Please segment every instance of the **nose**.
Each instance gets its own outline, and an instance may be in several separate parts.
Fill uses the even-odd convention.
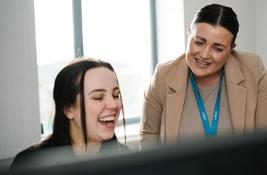
[[[210,50],[208,46],[204,47],[203,48],[200,52],[200,54],[201,58],[206,59],[210,59]]]
[[[106,104],[107,108],[112,109],[114,109],[120,106],[120,99],[119,98],[115,98],[112,96],[108,98],[106,102]]]

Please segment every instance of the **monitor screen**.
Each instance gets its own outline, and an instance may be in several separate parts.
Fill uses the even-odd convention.
[[[148,150],[137,152],[124,153],[105,156],[94,159],[80,161],[70,162],[63,164],[29,170],[21,172],[10,172],[13,174],[27,174],[50,175],[55,174],[66,175],[70,174],[79,175],[89,174],[94,175],[145,175],[151,174],[156,175],[179,174],[205,175],[224,174],[267,174],[267,133],[265,132],[243,135],[239,135],[223,137],[218,139],[210,139],[189,141],[174,145],[162,146]]]

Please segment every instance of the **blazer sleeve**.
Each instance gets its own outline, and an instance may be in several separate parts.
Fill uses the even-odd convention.
[[[265,67],[260,58],[259,57],[258,62],[257,69],[259,78],[258,79],[257,99],[257,103],[255,119],[256,129],[267,129],[267,76]]]
[[[147,89],[145,90],[144,95],[143,108],[143,112],[140,123],[140,131],[139,148],[142,149],[146,149],[158,145],[159,141],[161,123],[161,119],[163,110],[163,106],[160,99],[160,91],[164,91],[163,90],[161,86],[162,84],[162,80],[160,77],[160,67],[158,64],[155,69],[154,74],[150,83]]]

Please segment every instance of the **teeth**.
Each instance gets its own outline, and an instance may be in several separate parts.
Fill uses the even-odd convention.
[[[110,122],[115,120],[115,117],[111,116],[109,117],[105,117],[98,119],[99,121],[104,122]]]
[[[209,63],[206,62],[199,59],[196,59],[197,62],[204,65],[208,65]]]

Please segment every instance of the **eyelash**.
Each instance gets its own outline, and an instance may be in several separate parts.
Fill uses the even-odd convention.
[[[93,97],[93,99],[99,101],[103,99],[103,97]],[[120,98],[120,95],[113,95],[113,98],[117,99]]]
[[[95,97],[92,99],[99,101],[103,99],[103,97]]]
[[[219,53],[223,51],[223,49],[218,48],[214,47],[215,52],[218,52]],[[202,46],[204,43],[197,41],[195,41],[195,44],[199,46]]]
[[[219,48],[215,48],[213,49],[217,52],[222,52],[224,50]]]
[[[113,95],[113,97],[117,99],[118,98],[120,98],[120,95]]]
[[[203,43],[198,41],[195,41],[195,44],[199,46],[203,45]]]

